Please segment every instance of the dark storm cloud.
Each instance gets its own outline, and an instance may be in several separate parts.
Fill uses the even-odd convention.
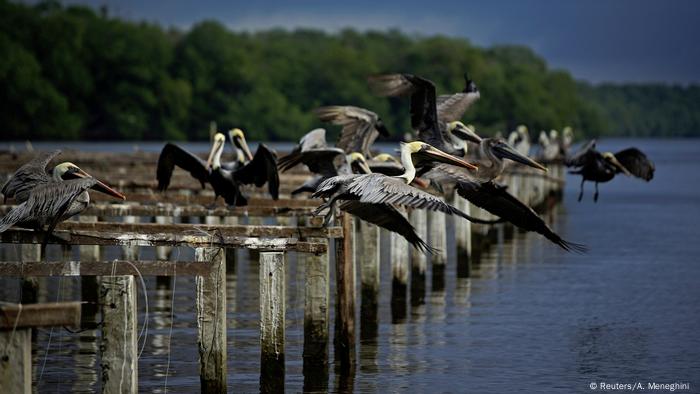
[[[114,15],[138,20],[143,19],[186,28],[203,19],[216,19],[237,30],[258,30],[277,26],[291,28],[303,26],[333,31],[346,27],[353,27],[360,30],[397,28],[410,33],[429,34],[443,34],[468,38],[476,44],[486,46],[505,43],[515,43],[529,46],[546,58],[551,66],[570,70],[575,77],[591,81],[646,82],[700,82],[700,45],[696,42],[700,34],[700,2],[688,0],[663,1],[637,0],[573,1],[536,0],[524,1],[404,1],[396,0],[381,2],[363,0],[350,2],[318,1],[273,1],[237,2],[219,0],[117,1],[91,0],[71,1],[95,6],[106,5]]]

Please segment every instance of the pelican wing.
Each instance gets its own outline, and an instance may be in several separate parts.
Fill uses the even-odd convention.
[[[592,162],[597,159],[598,154],[595,149],[596,145],[596,140],[591,140],[585,145],[575,154],[566,160],[565,164],[570,167],[580,167]]]
[[[571,251],[582,253],[587,250],[585,246],[565,241],[560,236],[553,232],[539,216],[529,207],[508,192],[505,187],[496,184],[492,182],[481,183],[475,182],[466,182],[460,181],[457,185],[457,191],[459,195],[468,200],[473,204],[507,221],[524,230],[537,232],[567,251]]]
[[[184,149],[172,143],[167,143],[162,150],[157,163],[157,170],[158,190],[163,191],[168,188],[174,167],[177,166],[189,172],[195,179],[199,180],[204,189],[205,183],[209,181],[209,170],[204,160]]]
[[[311,172],[327,176],[333,176],[337,175],[337,170],[334,163],[338,156],[344,156],[345,152],[341,149],[337,148],[322,148],[320,149],[312,149],[304,151],[293,152],[279,160],[278,167],[283,172],[299,164],[303,164],[307,166]]]
[[[20,167],[3,186],[1,190],[4,198],[4,204],[8,198],[13,198],[20,203],[27,200],[32,189],[41,184],[49,183],[53,178],[47,173],[46,168],[49,162],[62,152],[59,149],[54,151],[42,153]]]
[[[348,153],[359,152],[368,157],[370,153],[369,149],[380,133],[384,136],[388,138],[388,132],[377,114],[366,109],[352,106],[328,106],[316,108],[315,112],[321,121],[343,126],[339,140],[335,145]]]
[[[478,92],[471,92],[467,93],[463,92],[456,93],[449,95],[440,95],[437,99],[437,113],[438,119],[442,122],[448,122],[457,121],[461,119],[466,111],[480,98],[480,93]]]
[[[408,185],[402,179],[389,177],[379,174],[368,174],[355,177],[348,185],[348,194],[352,195],[358,198],[360,202],[376,204],[389,204],[403,206],[418,209],[426,209],[434,211],[439,211],[447,214],[460,216],[472,222],[490,224],[494,222],[474,218],[446,203],[438,197]]]
[[[267,146],[260,143],[252,160],[240,168],[233,172],[233,177],[236,182],[247,184],[255,184],[258,188],[267,183],[269,192],[274,200],[278,199],[279,189],[279,179],[275,155],[271,152]]]
[[[647,182],[653,179],[655,168],[654,163],[648,159],[646,155],[637,148],[632,147],[615,153],[615,157],[629,172],[635,176],[645,180]]]
[[[90,188],[96,184],[95,178],[81,178],[58,182],[50,182],[39,185],[33,189],[29,195],[28,199],[14,208],[4,217],[0,221],[0,233],[3,232],[13,225],[19,223],[26,223],[42,225],[49,222],[50,228],[49,232],[53,230],[57,223],[61,221],[62,216],[76,198],[84,191]]]
[[[391,74],[372,77],[369,80],[371,88],[378,94],[384,96],[401,96],[410,94],[410,102],[411,124],[413,129],[418,131],[418,138],[432,144],[430,139],[436,137],[440,131],[438,123],[438,117],[436,105],[436,92],[435,85],[429,80],[410,74]],[[422,137],[422,133],[427,135]]]
[[[378,173],[383,174],[389,176],[397,176],[403,174],[405,171],[404,167],[399,162],[385,161],[374,160],[370,160],[368,163],[370,170],[374,173]]]
[[[409,243],[422,252],[428,254],[434,254],[437,250],[431,247],[416,233],[415,229],[406,217],[393,206],[385,204],[371,204],[350,200],[340,203],[339,208],[344,211],[358,217],[363,220],[399,234],[405,238]]]

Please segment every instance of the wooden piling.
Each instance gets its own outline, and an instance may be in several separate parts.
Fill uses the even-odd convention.
[[[392,278],[391,308],[392,318],[392,322],[396,323],[402,321],[406,316],[406,304],[408,284],[409,266],[409,246],[404,237],[394,232],[390,232],[390,239],[391,262]]]
[[[198,334],[198,343],[200,363],[200,377],[201,391],[208,393],[226,393],[227,384],[226,379],[227,366],[226,362],[227,356],[226,329],[226,287],[225,254],[223,248],[213,248],[197,247],[195,251],[195,260],[209,264],[211,268],[209,274],[196,277],[196,295]]]
[[[133,261],[138,260],[139,256],[139,247],[134,245],[127,245],[122,247],[122,253],[123,259],[129,261]],[[134,224],[135,223],[140,223],[140,218],[136,216],[124,216],[124,223]]]
[[[225,248],[226,260],[226,269],[228,274],[235,274],[236,270],[237,252],[235,248]],[[224,224],[229,225],[238,225],[238,217],[232,216],[226,216],[224,219]]]
[[[328,386],[328,357],[329,323],[330,276],[329,257],[328,252],[319,255],[307,254],[300,254],[305,268],[304,335],[303,358],[304,391],[326,391]],[[328,242],[324,239],[314,239],[320,242]]]
[[[100,245],[80,245],[79,249],[81,261],[100,261]],[[84,223],[92,223],[97,222],[97,216],[87,215],[79,215],[79,222]]]
[[[431,255],[432,271],[432,281],[433,289],[440,290],[444,288],[444,276],[447,258],[447,248],[446,223],[445,214],[441,212],[429,211],[428,214],[429,238],[429,244],[434,248],[439,250]]]
[[[415,248],[410,248],[411,272],[411,305],[416,306],[424,303],[426,284],[427,260],[427,256],[422,252]],[[427,240],[428,231],[427,224],[427,211],[422,209],[412,209],[409,214],[410,221],[419,237],[424,240]]]
[[[471,251],[472,247],[471,240],[471,222],[460,217],[453,215],[455,234],[455,238],[457,253],[457,277],[469,277],[471,268],[470,263]],[[452,199],[452,204],[458,209],[469,215],[471,210],[469,202],[454,192]]]
[[[342,373],[354,370],[356,354],[355,349],[355,292],[354,251],[353,216],[344,212],[340,218],[343,230],[343,238],[335,239],[336,261],[336,308],[335,339],[334,343],[336,362]]]
[[[169,260],[169,256],[172,250],[172,247],[166,246],[157,246],[156,249],[156,259],[164,261]],[[173,216],[155,216],[155,222],[159,224],[173,224]]]
[[[39,282],[38,278],[29,276],[22,278],[20,286],[21,286],[21,292],[20,303],[27,304],[38,302]],[[37,262],[41,261],[41,244],[21,244],[21,255],[20,257],[22,262]]]
[[[138,393],[138,368],[137,329],[136,288],[134,276],[130,275],[123,276],[104,276],[100,282],[100,290],[103,321],[101,343],[102,393]]]
[[[360,334],[362,339],[376,337],[376,332],[378,327],[377,322],[378,301],[380,284],[380,230],[377,226],[361,220],[356,220],[356,234],[358,242],[356,242],[356,257],[359,261],[360,266],[361,288]]]
[[[30,394],[32,390],[31,340],[31,329],[27,328],[0,331],[0,373],[0,380],[3,392],[12,393],[19,393]]]
[[[285,257],[284,252],[261,252],[259,277],[260,285],[260,332],[261,356],[260,391],[264,393],[279,392],[284,392],[285,366]]]

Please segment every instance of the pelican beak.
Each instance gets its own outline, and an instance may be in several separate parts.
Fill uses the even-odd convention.
[[[451,130],[452,134],[461,139],[466,141],[471,142],[478,144],[483,140],[473,131],[468,127],[458,124],[455,128]]]
[[[473,170],[476,170],[478,167],[463,160],[451,155],[444,152],[428,144],[424,144],[423,152],[431,157],[435,161],[453,165]]]
[[[216,153],[223,143],[223,141],[216,140],[213,144],[209,155],[206,163],[206,167],[209,168],[211,167],[211,164]]]
[[[501,158],[506,158],[537,169],[547,172],[547,168],[531,159],[529,157],[525,156],[514,150],[511,146],[504,142],[502,142],[493,146],[494,153]]]
[[[92,189],[114,197],[119,199],[126,200],[125,196],[99,180],[95,179],[96,183],[92,188]],[[81,169],[78,169],[70,172],[66,172],[66,175],[69,175],[69,177],[80,178],[93,178],[93,177]]]
[[[241,136],[237,136],[234,139],[236,146],[243,150],[246,157],[248,161],[250,161],[254,158],[249,148],[245,139],[245,137]]]
[[[125,196],[104,183],[98,180],[96,180],[96,184],[92,187],[92,189],[112,196],[119,199],[126,200]]]

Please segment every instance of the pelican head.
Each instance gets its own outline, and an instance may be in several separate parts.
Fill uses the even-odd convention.
[[[485,152],[490,152],[499,159],[508,159],[546,172],[548,170],[545,167],[526,156],[518,152],[504,140],[492,138],[490,139],[485,139],[482,143],[481,149]]]
[[[52,170],[54,180],[57,181],[85,178],[91,178],[93,177],[71,162],[62,162],[54,167],[53,172]],[[126,197],[122,194],[100,181],[95,179],[96,183],[92,188],[95,190],[126,201]]]
[[[372,172],[367,163],[365,158],[363,154],[358,152],[353,152],[346,156],[348,161],[353,169],[357,169],[357,172],[364,174],[368,174]]]
[[[393,156],[387,153],[382,153],[373,157],[373,160],[375,160],[383,162],[394,162],[399,163],[399,160],[397,159]]]
[[[558,133],[557,130],[552,129],[549,133],[549,138],[551,141],[555,141],[558,137]]]
[[[405,169],[405,173],[399,177],[406,179],[407,183],[411,183],[415,179],[416,170],[414,165],[414,161],[429,162],[440,162],[474,170],[478,167],[459,158],[446,153],[436,148],[431,145],[421,141],[415,141],[413,142],[401,142],[401,163]]]
[[[631,177],[631,174],[624,165],[621,164],[616,157],[612,152],[603,152],[602,155],[605,160],[618,169],[626,175]]]
[[[220,161],[221,155],[223,152],[226,137],[221,133],[216,133],[214,136],[214,140],[208,157],[206,166],[214,169],[218,169],[221,165]]]
[[[247,160],[252,160],[253,156],[247,144],[244,134],[242,130],[238,128],[235,128],[228,131],[228,135],[231,142],[235,146],[243,151],[245,155]]]
[[[522,124],[521,124],[517,126],[516,130],[518,134],[523,135],[528,134],[528,129],[526,125]]]
[[[541,130],[540,134],[539,135],[538,141],[540,145],[545,146],[549,145],[549,138],[544,130]]]
[[[472,125],[466,125],[460,121],[454,121],[447,124],[447,129],[450,136],[454,136],[464,141],[472,142],[477,144],[481,142],[482,138],[477,135],[475,131],[475,127]]]

